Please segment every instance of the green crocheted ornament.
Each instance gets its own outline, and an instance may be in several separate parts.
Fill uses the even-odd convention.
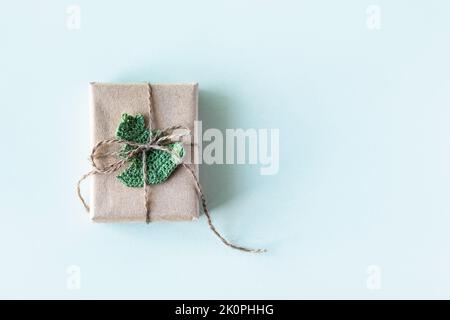
[[[147,173],[147,184],[157,184],[166,181],[177,167],[179,163],[172,155],[167,152],[160,150],[151,150],[146,153]],[[143,115],[139,114],[132,116],[125,113],[121,116],[121,121],[116,132],[116,138],[139,143],[145,143],[149,141],[151,136],[158,133],[161,131],[155,130],[151,132],[145,127],[145,121]],[[128,168],[116,177],[126,186],[129,187],[143,187],[143,169],[142,156],[138,155],[130,159]],[[170,144],[166,146],[173,151],[181,158],[184,156],[184,149],[181,141]],[[124,157],[136,147],[125,145],[119,153],[121,157]]]

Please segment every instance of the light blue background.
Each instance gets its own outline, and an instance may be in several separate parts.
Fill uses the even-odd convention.
[[[449,199],[450,183],[450,3],[446,1],[355,0],[333,1],[218,0],[164,1],[2,1],[0,15],[0,71],[2,148],[0,194],[0,298],[402,298],[450,298],[450,203]],[[198,223],[160,223],[149,225],[112,225],[91,223],[75,195],[75,182],[88,168],[89,138],[88,81],[122,82],[146,80],[156,82],[200,82],[200,115],[205,127],[232,128],[280,128],[280,172],[274,176],[260,176],[258,166],[201,166],[202,178],[217,226],[232,240],[240,244],[268,247],[269,253],[262,255],[245,254],[225,248],[208,229],[204,216]],[[381,7],[381,31],[370,31],[366,26],[366,8],[373,3]],[[77,3],[81,9],[81,30],[66,29],[66,6]],[[66,268],[72,264],[81,267],[81,290],[68,290]],[[381,270],[381,290],[369,290],[366,284],[369,265],[377,265]]]

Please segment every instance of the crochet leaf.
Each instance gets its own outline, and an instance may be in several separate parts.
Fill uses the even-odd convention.
[[[158,184],[166,181],[177,167],[179,163],[172,155],[161,150],[151,150],[147,152],[147,184]],[[142,157],[136,156],[131,161],[129,167],[116,177],[126,186],[129,187],[143,187],[143,170]],[[181,158],[184,154],[184,150],[182,144],[178,142],[167,146],[171,149]]]
[[[134,116],[129,115],[125,113],[121,117],[121,121],[116,131],[116,137],[119,139],[140,143],[145,143],[149,141],[150,134],[148,130],[145,126],[145,120],[142,114],[138,114]]]
[[[151,150],[146,153],[147,177],[147,184],[158,184],[166,181],[177,167],[179,163],[172,155],[167,152],[160,150]],[[145,126],[145,121],[143,116],[139,114],[134,116],[123,114],[119,125],[116,132],[116,138],[141,143],[149,142],[150,135],[160,133],[155,130],[151,134]],[[143,187],[143,170],[142,155],[139,154],[130,160],[129,167],[116,177],[126,186],[129,187]],[[166,146],[176,154],[181,159],[184,155],[184,149],[181,142],[176,142]],[[136,147],[125,145],[119,154],[124,157]]]

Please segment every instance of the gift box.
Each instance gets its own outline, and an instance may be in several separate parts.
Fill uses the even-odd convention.
[[[123,114],[134,115],[142,114],[148,122],[149,87],[148,83],[125,84],[91,83],[90,87],[91,95],[91,111],[92,143],[93,147],[97,142],[115,137],[118,125],[123,118]],[[93,175],[92,180],[90,214],[92,220],[99,222],[146,222],[147,213],[142,188],[135,188],[126,186],[118,179],[119,171],[111,174],[101,174]],[[152,108],[152,128],[162,129],[177,125],[181,125],[190,129],[191,135],[188,139],[184,138],[183,146],[189,159],[194,159],[193,155],[196,151],[194,125],[198,115],[198,84],[151,84]],[[165,182],[149,186],[150,221],[167,220],[174,221],[198,219],[199,211],[197,194],[192,179],[185,171],[177,168]],[[107,157],[95,160],[101,166],[111,160]],[[198,176],[198,166],[188,161],[188,165],[192,168],[194,173]]]

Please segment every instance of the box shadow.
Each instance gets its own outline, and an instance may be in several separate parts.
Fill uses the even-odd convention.
[[[236,176],[237,172],[232,165],[220,164],[207,164],[202,162],[200,165],[200,180],[210,208],[218,208],[236,195],[238,186],[236,184]],[[230,108],[231,102],[229,98],[216,92],[200,89],[199,98],[199,118],[202,122],[202,128],[203,132],[211,128],[219,129],[225,135],[225,128],[232,128],[232,118],[230,112]],[[203,148],[210,142],[203,142]],[[225,149],[223,153],[225,157]]]

